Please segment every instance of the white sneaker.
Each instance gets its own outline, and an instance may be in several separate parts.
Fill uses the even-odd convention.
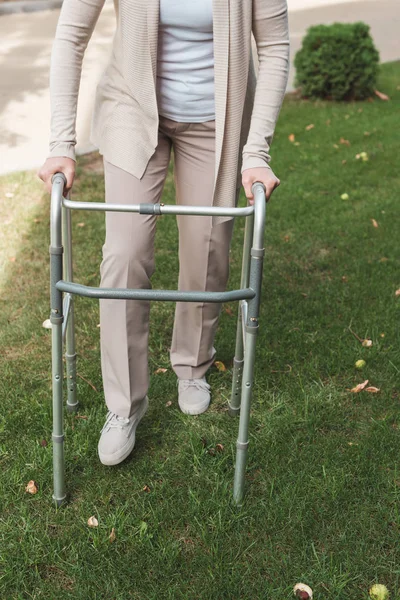
[[[178,401],[181,411],[186,414],[195,415],[205,412],[209,406],[210,402],[210,385],[206,382],[206,378],[204,377],[200,379],[178,379]]]
[[[133,450],[135,443],[135,434],[137,426],[147,411],[149,401],[147,395],[144,399],[143,404],[137,413],[129,418],[119,416],[111,411],[108,411],[107,417],[104,425],[101,431],[101,436],[98,445],[98,453],[101,463],[108,466],[116,465],[123,461]]]

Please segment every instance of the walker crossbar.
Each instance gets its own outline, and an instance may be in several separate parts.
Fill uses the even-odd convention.
[[[162,301],[201,302],[211,302],[220,303],[254,298],[256,292],[250,288],[242,290],[234,290],[226,292],[200,292],[165,290],[129,289],[123,288],[99,288],[87,286],[81,284],[66,282],[61,280],[56,284],[56,288],[63,292],[69,292],[78,295],[91,298],[124,299],[151,300]]]
[[[111,298],[116,299],[197,302],[220,302],[239,301],[235,354],[233,361],[232,391],[229,406],[229,415],[240,414],[233,493],[234,502],[238,505],[242,503],[244,492],[245,469],[248,447],[248,431],[254,371],[256,339],[259,327],[258,320],[260,304],[264,250],[263,245],[266,205],[265,186],[259,182],[252,185],[254,204],[244,208],[202,207],[156,204],[119,205],[103,203],[73,201],[63,196],[66,179],[62,173],[56,173],[52,179],[50,231],[50,290],[52,338],[53,463],[54,499],[58,507],[66,500],[63,413],[63,366],[62,355],[64,342],[65,348],[67,387],[67,410],[74,410],[78,408],[76,389],[76,363],[73,295],[95,298]],[[142,214],[185,214],[190,215],[246,217],[240,289],[223,292],[97,288],[74,283],[72,275],[72,250],[71,209],[126,212],[136,212]]]

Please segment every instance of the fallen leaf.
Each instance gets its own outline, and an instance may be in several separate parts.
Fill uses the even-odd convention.
[[[234,314],[232,309],[228,306],[224,308],[224,312],[230,316],[234,316],[232,315]]]
[[[52,324],[50,320],[51,319],[47,319],[42,323],[42,327],[46,329],[50,329],[52,328]]]
[[[115,528],[112,528],[111,532],[109,536],[109,539],[110,543],[113,543],[115,540],[116,539]]]
[[[33,495],[37,493],[38,492],[38,488],[36,483],[34,480],[30,480],[26,486],[25,489],[26,492],[29,493]]]
[[[305,128],[307,131],[313,129],[315,127],[314,124],[309,124],[309,125],[305,127],[307,128]]]
[[[295,136],[294,134],[290,134],[288,137],[288,138],[290,142],[294,142],[295,140]]]
[[[364,382],[359,384],[350,390],[350,391],[354,393],[358,393],[365,389],[367,386],[369,382],[369,380],[365,380]]]
[[[150,493],[151,490],[150,490],[149,486],[145,485],[142,489],[142,491],[147,492],[145,493]]]
[[[380,336],[382,338],[386,337],[385,336],[385,333],[381,333]],[[400,295],[399,293],[398,295]]]
[[[373,344],[372,340],[368,339],[364,339],[362,343],[362,346],[365,347],[371,347]]]
[[[400,296],[400,288],[395,291],[395,295],[396,297]]]
[[[295,142],[294,143],[295,146],[299,146],[300,144],[301,143],[297,141]]]
[[[98,521],[95,516],[91,516],[88,520],[87,523],[89,527],[94,528],[98,527]]]
[[[48,444],[48,442],[44,439],[42,439],[40,443],[41,447],[46,447]]]
[[[379,227],[378,222],[374,219],[372,217],[371,221],[374,227],[377,228]]]
[[[99,325],[98,323],[96,327],[99,328],[100,328],[100,322]]]
[[[165,405],[166,407],[170,407],[172,405],[172,401],[167,401]]]
[[[83,222],[81,222],[76,225],[79,227],[84,227],[85,225],[85,223]]]
[[[222,444],[218,443],[216,446],[216,450],[219,452],[223,452],[224,450],[224,446]]]
[[[374,90],[374,92],[380,99],[385,101],[390,100],[390,97],[387,95],[377,90]]]
[[[158,368],[155,372],[155,374],[159,374],[167,372],[167,369],[165,368]]]
[[[10,262],[15,262],[16,261],[16,257],[14,256],[9,258]]]
[[[336,150],[337,149],[340,147],[336,144],[333,144],[333,146]]]
[[[377,393],[381,390],[379,388],[372,386],[368,386],[370,387],[365,388],[365,391],[371,393]]]
[[[313,598],[313,592],[311,588],[307,585],[303,583],[299,583],[294,586],[293,592],[295,596],[301,600],[309,600]]]
[[[364,136],[370,136],[371,135],[370,132],[366,131],[364,132]]]
[[[342,137],[341,137],[339,142],[341,143],[339,144],[344,144],[348,146],[350,146],[351,145],[349,141],[350,140],[347,140]]]
[[[342,159],[342,164],[346,164],[347,162],[347,161],[345,158],[343,161]]]
[[[387,257],[383,257],[379,259],[379,262],[383,263],[388,261],[389,259]]]
[[[224,364],[220,361],[215,361],[215,365],[218,370],[224,372],[222,371],[226,371],[226,368]]]
[[[290,240],[290,235],[285,235],[284,238],[283,238],[285,242],[289,242]]]
[[[35,218],[33,219],[34,223],[41,223],[42,221],[42,220],[38,218]]]

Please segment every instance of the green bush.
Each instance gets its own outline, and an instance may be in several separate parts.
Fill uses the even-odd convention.
[[[374,91],[379,71],[379,53],[375,47],[369,31],[369,26],[361,21],[353,23],[335,23],[331,25],[319,25],[310,27],[303,40],[302,47],[297,53],[294,60],[296,71],[295,86],[300,87],[302,96],[311,97],[319,97],[335,100],[351,100],[364,99],[372,95]]]

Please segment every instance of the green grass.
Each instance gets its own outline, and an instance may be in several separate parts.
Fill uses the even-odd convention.
[[[235,444],[238,422],[227,417],[236,326],[236,304],[224,305],[216,340],[217,358],[227,366],[227,371],[209,370],[214,400],[208,413],[189,418],[178,411],[175,376],[168,363],[174,303],[153,303],[150,338],[151,407],[138,432],[137,445],[131,458],[114,469],[101,466],[97,457],[97,441],[105,415],[99,356],[98,302],[76,299],[79,415],[65,415],[67,480],[72,502],[58,511],[52,504],[51,390],[50,335],[41,322],[49,316],[48,291],[49,201],[34,173],[18,173],[0,179],[2,230],[1,254],[0,371],[0,599],[251,599],[289,600],[295,582],[304,581],[313,587],[316,600],[367,599],[369,586],[376,580],[389,586],[392,598],[399,598],[400,561],[399,376],[400,363],[399,338],[399,218],[398,119],[400,104],[400,62],[383,65],[379,87],[391,100],[344,104],[300,100],[292,95],[285,98],[273,145],[273,168],[282,181],[267,208],[266,252],[255,380],[245,504],[240,511],[231,502]],[[98,286],[105,215],[74,212],[73,221],[75,280]],[[176,288],[178,270],[176,221],[172,216],[158,219],[156,271],[152,287]],[[96,154],[80,158],[74,198],[103,199],[103,180]],[[231,257],[230,289],[239,286],[244,220],[236,222]],[[348,390],[366,378],[381,392],[352,394]],[[171,173],[165,189],[164,202],[175,202]],[[36,496],[25,493],[25,485],[33,478],[40,488]],[[91,530],[86,523],[91,514],[97,516],[100,527]],[[354,335],[373,340],[372,348],[364,348]],[[368,363],[361,373],[353,365],[360,357]],[[368,162],[355,159],[356,153],[368,152]],[[157,367],[168,367],[167,374],[155,375]],[[117,540],[110,544],[109,535],[114,526]],[[220,443],[224,452],[211,451]],[[293,133],[298,146],[287,139]]]

